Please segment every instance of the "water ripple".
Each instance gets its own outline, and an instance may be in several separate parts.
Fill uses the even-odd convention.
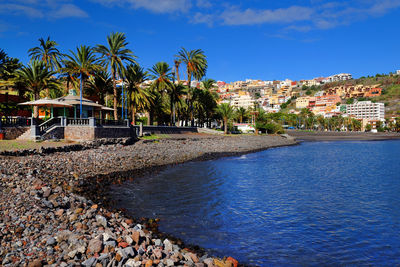
[[[245,263],[264,266],[275,266],[368,265],[391,266],[400,264],[400,177],[400,141],[386,141],[382,142],[335,142],[305,143],[296,147],[277,148],[258,153],[206,162],[189,163],[168,169],[153,177],[135,181],[113,189],[113,194],[121,207],[125,208],[134,215],[161,218],[161,230],[182,238],[187,242],[200,245],[216,256],[230,255]]]

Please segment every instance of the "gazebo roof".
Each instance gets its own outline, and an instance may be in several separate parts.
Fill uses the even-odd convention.
[[[67,104],[72,105],[80,105],[80,96],[70,95],[66,95],[68,96],[61,97],[53,100],[59,101],[58,102]],[[88,99],[84,98],[82,98],[82,105],[85,106],[90,106],[95,107],[102,108],[103,106],[92,101]]]
[[[30,101],[17,104],[20,105],[24,105],[37,106],[41,106],[60,107],[72,107],[72,105],[68,103],[58,101],[54,99],[43,98],[43,99],[36,100],[34,101]]]

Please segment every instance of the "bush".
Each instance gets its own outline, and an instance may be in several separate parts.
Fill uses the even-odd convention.
[[[285,133],[285,132],[283,128],[280,124],[274,123],[264,123],[266,124],[260,123],[256,123],[256,128],[262,132],[264,133],[273,134],[281,134]]]

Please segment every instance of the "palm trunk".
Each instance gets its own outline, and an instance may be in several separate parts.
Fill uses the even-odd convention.
[[[177,64],[175,65],[176,69],[176,76],[178,83],[180,82],[179,69],[179,64]]]
[[[33,116],[36,120],[37,119],[39,115],[38,112],[38,106],[34,106],[33,111]],[[37,93],[35,93],[34,96],[34,101],[35,101],[39,98],[39,94]]]
[[[136,112],[135,111],[134,105],[132,103],[131,105],[132,119],[132,124],[135,125],[136,124],[135,115]]]
[[[224,134],[227,134],[228,129],[227,124],[227,118],[224,118]]]
[[[192,128],[194,125],[193,108],[192,98],[191,93],[192,93],[191,90],[191,77],[192,75],[190,71],[189,70],[187,74],[188,76],[188,80],[189,96],[189,106],[190,104],[189,108],[191,125]]]
[[[116,83],[116,79],[114,71],[113,71],[112,75],[113,79],[113,100],[114,116],[114,120],[118,120],[118,116],[117,103],[117,92]]]

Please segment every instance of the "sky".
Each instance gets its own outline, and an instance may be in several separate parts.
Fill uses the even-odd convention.
[[[107,35],[113,32],[124,32],[129,43],[128,47],[138,57],[137,62],[147,69],[159,61],[164,61],[172,65],[174,57],[182,47],[189,49],[202,49],[206,54],[209,65],[207,78],[229,82],[247,79],[276,80],[290,79],[295,80],[324,77],[339,73],[351,73],[355,77],[393,72],[400,68],[400,0],[350,0],[346,1],[302,0],[298,1],[284,0],[235,0],[231,1],[195,0],[0,0],[0,49],[4,49],[9,56],[17,57],[25,64],[29,62],[28,49],[39,45],[38,39],[49,36],[59,44],[59,49],[65,54],[81,45],[90,45],[105,44]]]

